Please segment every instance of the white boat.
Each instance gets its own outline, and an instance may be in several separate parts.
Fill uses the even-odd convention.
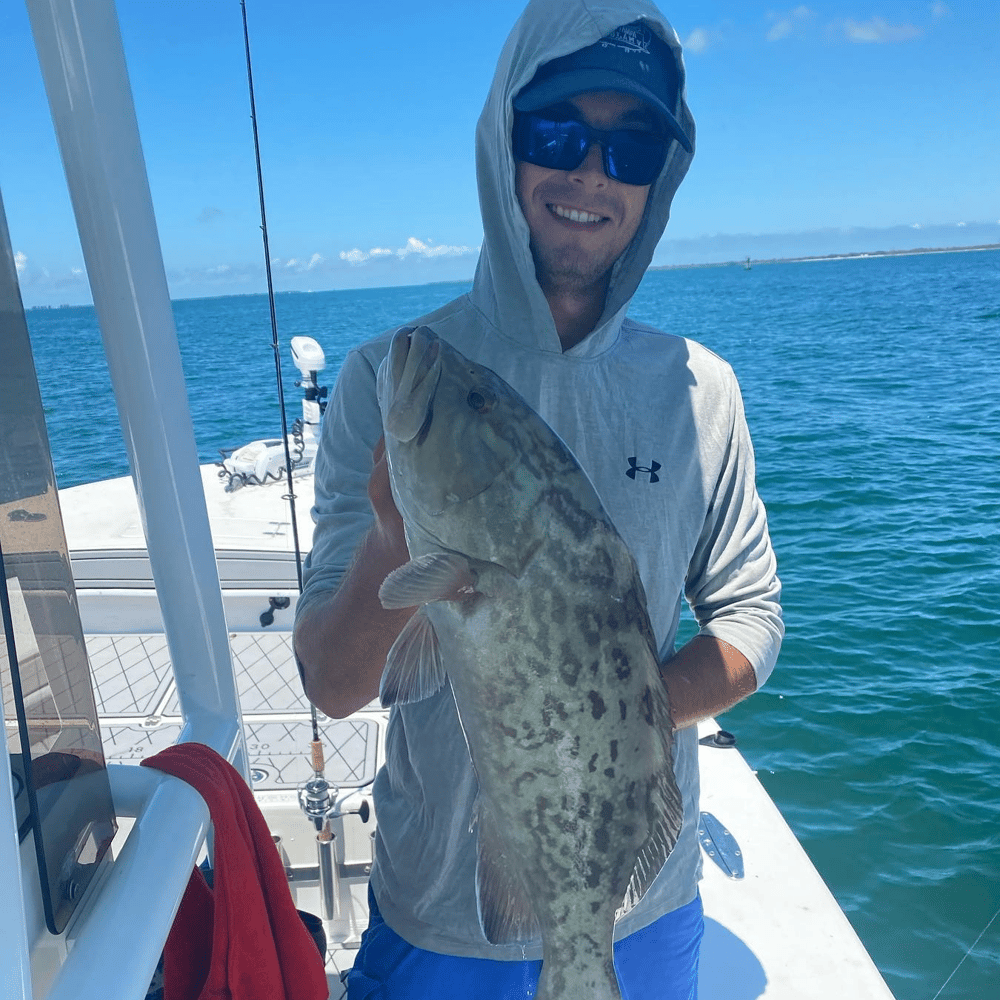
[[[57,932],[47,925],[46,898],[33,841],[18,810],[25,792],[6,740],[0,742],[0,931],[5,942],[0,967],[3,1000],[140,1000],[145,996],[191,869],[206,853],[208,810],[196,792],[177,778],[134,765],[176,741],[195,739],[215,748],[247,777],[283,860],[296,906],[323,920],[331,997],[342,996],[340,973],[350,965],[367,921],[366,887],[375,822],[369,789],[382,760],[386,713],[375,704],[345,720],[318,719],[330,789],[321,786],[310,753],[312,720],[290,652],[290,631],[298,592],[287,483],[268,478],[283,442],[257,442],[236,455],[231,466],[265,483],[232,490],[229,475],[197,462],[173,324],[111,0],[27,0],[135,476],[63,490],[55,506],[50,491],[0,494],[0,542],[9,558],[13,539],[23,586],[8,572],[6,593],[18,661],[43,663],[26,697],[47,698],[56,682],[43,655],[47,636],[27,608],[43,593],[45,549],[32,556],[30,527],[61,516],[70,555],[79,618],[65,631],[84,636],[118,833],[88,876]],[[701,1000],[750,1000],[760,997],[806,1000],[891,1000],[891,994],[839,906],[732,741],[710,720],[700,726],[706,931],[701,960]],[[6,225],[0,216],[0,304],[12,322],[0,326],[4,358],[24,326]],[[314,400],[307,400],[301,455],[294,482],[301,549],[308,549],[312,492],[309,439],[318,417]],[[0,427],[0,464],[14,462],[12,428]],[[320,370],[311,344],[298,344],[304,373]],[[14,732],[13,696],[5,687],[5,731]],[[17,422],[20,412],[0,406],[3,420]],[[316,831],[328,817],[331,837]]]

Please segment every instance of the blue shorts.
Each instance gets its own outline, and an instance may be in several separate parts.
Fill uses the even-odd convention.
[[[411,946],[384,923],[369,888],[370,920],[352,969],[346,974],[347,1000],[422,1000],[441,997],[457,1000],[521,1000],[534,996],[542,961],[505,961],[444,955]],[[614,944],[615,965],[623,1000],[697,1000],[699,951],[705,925],[700,895],[695,900]]]

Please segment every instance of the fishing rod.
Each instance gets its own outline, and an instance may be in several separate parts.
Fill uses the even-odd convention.
[[[241,8],[251,117],[254,146],[263,244],[274,361],[285,459],[285,471],[289,493],[281,498],[289,502],[298,587],[300,595],[303,588],[302,567],[293,482],[293,465],[288,438],[287,418],[285,408],[278,334],[266,215],[265,200],[253,82],[250,44],[245,0],[240,1]],[[311,754],[313,767],[317,779],[322,778],[324,767],[323,752],[319,734],[317,712],[315,707],[310,701],[310,711],[312,730]]]
[[[326,779],[324,752],[319,733],[317,710],[310,701],[312,736],[309,753],[314,776],[298,788],[299,806],[315,826],[319,883],[323,919],[332,920],[339,916],[340,876],[331,819],[355,812],[366,823],[370,815],[367,801],[363,800],[359,808],[342,811],[336,799],[337,788]],[[266,217],[265,201],[252,74],[252,66],[245,0],[241,0],[241,5],[251,116],[253,131],[258,189],[274,359],[284,448],[288,493],[284,498],[290,505],[298,587],[300,595],[303,588],[302,567],[296,513],[291,454],[289,444],[281,372],[280,356]]]

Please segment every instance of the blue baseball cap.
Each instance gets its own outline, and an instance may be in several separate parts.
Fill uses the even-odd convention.
[[[677,101],[679,82],[678,67],[671,50],[648,25],[640,20],[619,27],[590,46],[543,64],[530,82],[513,100],[514,109],[526,112],[537,111],[584,92],[606,90],[632,94],[651,105],[660,113],[672,135],[686,151],[692,152],[691,142],[673,115]]]

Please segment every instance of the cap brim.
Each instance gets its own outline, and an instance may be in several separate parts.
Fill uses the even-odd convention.
[[[654,107],[663,117],[673,136],[688,153],[692,152],[691,143],[671,111],[651,91],[622,74],[610,70],[592,69],[582,69],[563,73],[522,90],[513,100],[514,109],[521,111],[538,111],[584,92],[604,90],[632,94]]]

